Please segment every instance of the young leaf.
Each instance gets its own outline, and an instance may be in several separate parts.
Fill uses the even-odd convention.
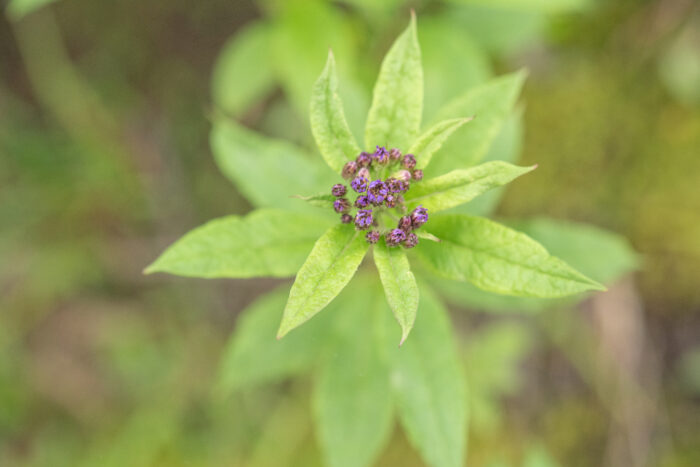
[[[314,163],[313,158],[294,145],[282,141],[265,138],[231,121],[220,118],[216,120],[211,135],[211,145],[216,161],[224,175],[231,179],[242,194],[257,207],[271,207],[295,210],[313,210],[309,207],[289,196],[308,192],[325,192],[338,176],[322,164]]]
[[[325,68],[313,87],[310,109],[310,118],[312,131],[317,144],[324,159],[333,170],[340,173],[346,162],[354,159],[361,150],[350,130],[344,115],[342,103],[337,91],[337,79],[333,54],[329,50],[328,59]]]
[[[285,277],[294,275],[313,246],[314,242],[329,224],[315,216],[291,213],[279,210],[264,209],[255,211],[244,217],[229,216],[211,221],[193,230],[169,247],[156,261],[146,268],[145,273],[163,272],[190,277],[213,278],[243,278],[267,276]]]
[[[383,60],[378,78],[373,93],[373,99],[368,115],[365,132],[365,143],[368,148],[377,145],[407,148],[414,140],[419,131],[422,111],[423,95],[423,78],[420,51],[416,31],[415,15],[412,15],[409,26],[396,40]]]
[[[406,196],[407,205],[411,208],[421,204],[431,213],[442,211],[467,202],[481,194],[491,189],[508,183],[519,176],[532,170],[537,166],[521,167],[499,161],[493,161],[468,169],[459,169],[438,177],[419,183],[414,184]]]
[[[325,345],[336,315],[331,313],[325,314],[285,339],[280,340],[274,339],[279,321],[279,313],[284,307],[288,294],[285,286],[259,298],[241,313],[235,330],[223,354],[219,372],[217,390],[220,394],[225,395],[240,388],[272,382],[307,370],[314,364]]]
[[[399,346],[403,344],[412,328],[415,321],[419,298],[419,293],[415,278],[410,269],[409,262],[404,251],[400,248],[388,248],[384,242],[380,242],[374,246],[374,258],[385,293],[387,301],[402,330],[402,334]]]
[[[342,224],[332,227],[318,239],[311,252],[299,271],[290,292],[278,333],[278,338],[282,337],[290,331],[305,322],[322,309],[344,288],[354,275],[362,260],[367,250],[367,244],[362,236],[357,233],[351,226]]]
[[[464,375],[460,364],[449,318],[443,306],[426,288],[422,287],[417,322],[411,337],[401,349],[386,350],[391,356],[392,371],[391,381],[400,421],[410,440],[420,453],[428,465],[435,467],[462,467],[465,445],[466,417],[467,413]],[[384,343],[385,347],[395,346],[394,336]]]
[[[332,208],[334,202],[337,198],[330,194],[321,194],[317,195],[307,196],[297,195],[293,195],[292,198],[301,199],[299,200],[305,201],[311,205],[322,208]]]
[[[431,165],[431,173],[438,175],[446,173],[454,169],[476,165],[483,159],[504,121],[511,112],[518,96],[526,75],[523,71],[500,77],[467,91],[464,95],[454,100],[442,109],[437,116],[436,121],[473,115],[474,120],[457,131],[451,137],[434,156]]]
[[[509,295],[544,297],[561,297],[589,290],[606,290],[603,286],[578,272],[558,258],[550,255],[544,247],[526,235],[487,219],[455,214],[431,217],[430,229],[443,241],[439,244],[422,242],[416,250],[420,256],[435,273],[449,279],[467,281],[484,290]]]
[[[367,285],[358,290],[353,307],[337,317],[336,335],[328,358],[322,366],[314,393],[314,407],[318,426],[319,440],[328,465],[332,467],[364,467],[372,465],[391,432],[393,412],[389,373],[374,341],[368,337],[368,327],[377,311],[373,306],[375,294],[367,294]]]
[[[468,118],[459,118],[446,120],[436,124],[419,137],[416,141],[410,148],[408,152],[417,156],[417,168],[424,169],[429,163],[434,153],[439,150],[452,133],[464,124],[472,120],[473,116]]]

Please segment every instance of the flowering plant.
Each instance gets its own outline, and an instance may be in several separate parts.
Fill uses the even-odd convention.
[[[374,460],[391,430],[395,407],[410,439],[431,466],[462,466],[465,427],[464,386],[449,322],[443,306],[423,283],[420,293],[409,256],[423,269],[443,278],[470,283],[486,291],[519,296],[560,297],[604,288],[555,257],[530,237],[488,219],[455,212],[455,208],[534,169],[497,161],[432,174],[430,164],[450,135],[473,120],[471,116],[454,116],[464,105],[459,98],[440,114],[449,116],[421,132],[423,77],[414,17],[384,58],[375,87],[365,129],[365,152],[357,142],[346,121],[339,95],[333,53],[314,87],[310,109],[312,133],[329,170],[304,157],[297,148],[282,142],[262,144],[260,137],[223,118],[217,122],[211,139],[220,165],[255,205],[267,206],[248,215],[220,218],[192,231],[166,250],[146,271],[197,277],[296,277],[289,292],[276,292],[256,303],[245,317],[224,363],[222,384],[230,389],[246,382],[263,382],[321,364],[315,400],[322,446],[330,465],[368,465]],[[349,285],[370,248],[387,304],[399,324],[400,336],[386,321],[385,305],[377,300],[377,281],[364,274]],[[328,312],[279,342],[271,339],[279,311],[284,308],[277,334],[279,340],[326,308]],[[522,82],[522,72],[508,78],[514,89]],[[450,154],[443,155],[439,169],[450,164]],[[412,339],[407,339],[421,311]]]

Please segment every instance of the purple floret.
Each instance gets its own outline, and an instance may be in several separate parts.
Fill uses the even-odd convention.
[[[372,157],[369,153],[365,152],[361,152],[356,159],[357,164],[361,167],[365,167],[370,165],[372,161]]]
[[[342,177],[346,179],[350,179],[353,178],[356,173],[358,169],[358,164],[354,161],[348,161],[344,166],[342,170]]]
[[[403,243],[404,248],[410,249],[411,248],[415,247],[418,243],[418,237],[416,234],[412,233],[407,233],[406,238]]]
[[[406,232],[400,229],[394,229],[387,234],[386,233],[385,240],[388,247],[393,247],[398,245],[406,239]]]
[[[381,236],[379,232],[380,231],[374,230],[368,232],[365,236],[367,242],[371,244],[376,244]]]
[[[362,195],[357,198],[354,203],[355,207],[359,208],[363,208],[367,207],[370,203],[368,198],[366,195]]]
[[[349,200],[345,198],[339,198],[334,201],[333,205],[335,212],[340,213],[348,212],[351,206]]]
[[[347,191],[347,189],[345,185],[341,184],[335,184],[332,188],[332,192],[333,196],[337,197],[341,197],[345,195]]]
[[[414,229],[418,228],[427,222],[428,218],[428,213],[427,209],[420,205],[414,209],[411,213],[411,217],[412,225]]]
[[[386,149],[385,147],[376,146],[376,150],[372,155],[373,160],[379,164],[383,165],[388,163],[389,159],[389,153]]]
[[[352,188],[357,192],[361,193],[367,191],[368,184],[368,180],[364,177],[359,176],[355,178],[354,178],[351,183]]]
[[[372,210],[359,210],[355,217],[355,226],[360,230],[366,230],[372,225],[373,221]]]
[[[379,205],[382,204],[385,198],[389,193],[388,189],[384,183],[380,180],[376,180],[369,183],[368,193],[368,197],[370,202],[375,205]]]

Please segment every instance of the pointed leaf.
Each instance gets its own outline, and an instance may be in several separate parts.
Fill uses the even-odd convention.
[[[398,350],[395,346],[396,333],[386,333],[388,339],[384,343],[384,350],[389,356],[392,365],[391,382],[400,421],[409,439],[421,454],[427,464],[432,467],[463,467],[466,435],[466,417],[467,413],[464,375],[460,363],[450,321],[445,309],[429,290],[422,286],[419,306],[420,310],[411,338]]]
[[[324,192],[338,178],[334,173],[322,164],[315,163],[312,157],[297,147],[286,142],[263,137],[231,121],[220,118],[215,121],[211,136],[211,144],[215,159],[224,175],[231,179],[241,193],[253,204],[258,207],[269,207],[313,211],[318,215],[318,211],[289,197],[296,194],[311,192]]]
[[[282,337],[290,331],[305,322],[322,309],[344,288],[351,279],[362,261],[368,247],[364,238],[354,230],[353,226],[340,224],[330,228],[323,236],[319,238],[305,262],[299,271],[290,292],[278,333],[278,338]]]
[[[419,137],[417,141],[412,145],[408,152],[414,154],[417,160],[417,168],[422,169],[428,166],[434,153],[439,150],[452,133],[464,124],[474,119],[470,117],[468,118],[459,118],[446,120],[436,124]]]
[[[497,78],[477,87],[471,89],[464,94],[445,106],[437,115],[436,121],[474,115],[474,120],[457,131],[450,138],[434,156],[431,165],[431,173],[437,175],[446,173],[450,170],[472,166],[481,162],[499,131],[504,121],[513,109],[526,75],[523,71]]]
[[[377,145],[407,148],[413,142],[419,131],[422,111],[423,95],[423,79],[420,50],[417,38],[415,15],[413,15],[407,29],[398,37],[385,57],[373,92],[373,99],[369,112],[365,132],[365,145],[370,148]]]
[[[338,85],[333,54],[329,51],[328,60],[322,73],[314,85],[311,99],[310,114],[311,126],[314,137],[324,159],[333,170],[340,173],[346,162],[354,159],[361,150],[350,130],[346,121],[341,100],[338,94]]]
[[[487,219],[457,214],[436,216],[430,219],[430,229],[443,241],[439,244],[423,242],[415,249],[419,255],[435,273],[449,279],[467,281],[484,290],[509,295],[544,297],[561,297],[589,290],[605,290],[603,286],[575,270],[560,259],[550,255],[544,247],[526,235]]]
[[[521,167],[499,161],[493,161],[468,169],[458,169],[444,175],[412,185],[411,189],[406,196],[407,205],[411,208],[421,204],[431,213],[442,211],[467,202],[481,194],[491,189],[508,183],[514,179],[534,169],[537,166]]]
[[[229,216],[211,221],[193,230],[172,245],[153,263],[145,271],[146,273],[163,272],[190,277],[213,278],[242,278],[268,276],[285,277],[294,275],[303,262],[318,237],[329,224],[313,215],[291,214],[285,211],[269,209],[255,211],[244,217]]]
[[[375,261],[384,290],[387,301],[402,330],[400,345],[403,344],[412,328],[416,317],[419,299],[419,293],[415,278],[410,269],[409,262],[404,251],[400,248],[388,248],[384,242],[379,242],[373,249]]]
[[[338,316],[334,343],[320,372],[314,394],[314,404],[320,443],[329,467],[364,467],[373,465],[377,456],[387,441],[392,429],[393,412],[389,373],[374,341],[368,338],[368,327],[377,311],[374,306],[374,294],[367,294],[368,287],[364,284],[356,294],[354,308]]]
[[[295,195],[291,197],[304,201],[305,201],[311,205],[322,208],[332,208],[334,202],[337,198],[335,196],[328,194],[320,194],[316,195],[309,196]]]

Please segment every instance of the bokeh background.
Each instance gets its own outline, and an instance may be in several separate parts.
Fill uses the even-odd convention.
[[[362,115],[383,53],[406,23],[411,7],[417,11],[427,79],[443,84],[426,89],[426,113],[447,97],[496,75],[526,67],[530,73],[519,105],[514,140],[523,164],[539,163],[539,169],[508,187],[493,216],[515,218],[541,216],[589,223],[623,235],[638,254],[638,269],[616,279],[607,293],[590,297],[578,304],[538,313],[499,313],[451,301],[470,385],[469,464],[479,466],[700,466],[700,8],[695,0],[455,0],[449,1],[159,0],[11,0],[0,19],[0,466],[322,466],[309,405],[309,377],[249,388],[223,400],[211,395],[220,359],[241,310],[283,280],[200,280],[142,275],[142,271],[170,242],[208,219],[252,209],[214,164],[208,140],[212,113],[222,111],[260,132],[311,146],[306,111],[311,85],[322,68],[329,45],[337,54],[351,123]],[[377,465],[422,466],[399,429]]]

